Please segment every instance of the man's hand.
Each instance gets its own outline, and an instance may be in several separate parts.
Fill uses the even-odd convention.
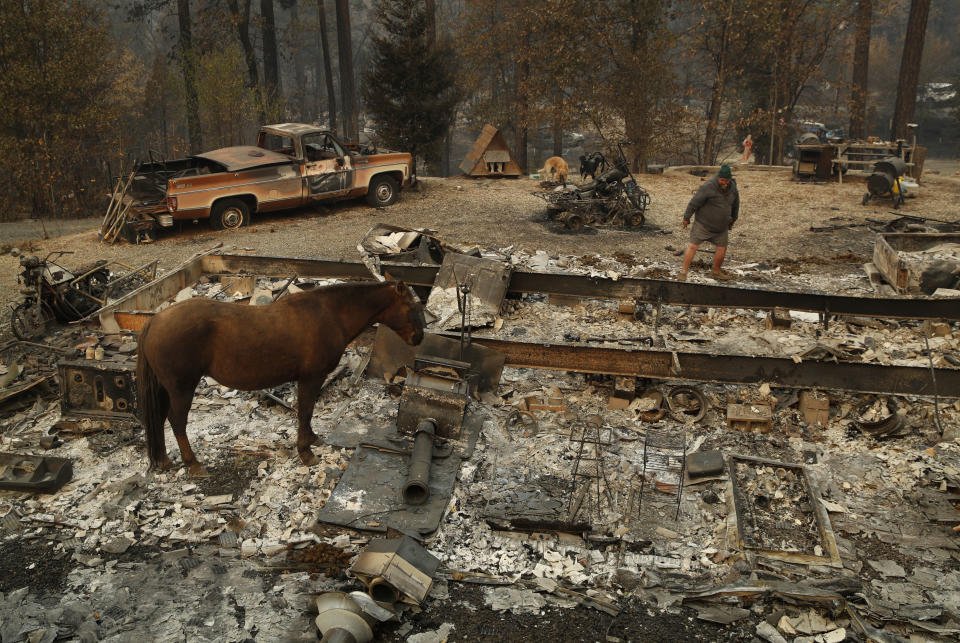
[[[684,228],[688,227],[690,222],[688,219],[684,219],[682,222],[682,227]]]

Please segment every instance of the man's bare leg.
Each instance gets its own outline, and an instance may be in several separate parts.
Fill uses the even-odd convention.
[[[685,280],[689,269],[692,263],[700,244],[689,243],[684,257],[682,270],[680,274],[680,280]]]
[[[727,248],[726,246],[717,246],[715,254],[712,272],[715,274],[720,273],[725,256]]]

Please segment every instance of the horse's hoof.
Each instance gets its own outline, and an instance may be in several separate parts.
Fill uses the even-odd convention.
[[[311,451],[308,451],[300,453],[300,457],[302,462],[305,466],[313,466],[320,463],[319,458]]]
[[[151,465],[151,469],[161,472],[165,472],[170,470],[174,468],[173,462],[168,457],[160,461]]]
[[[212,476],[203,465],[197,462],[192,463],[194,464],[189,465],[189,476],[195,478],[204,478]]]

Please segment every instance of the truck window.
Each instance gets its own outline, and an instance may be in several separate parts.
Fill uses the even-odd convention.
[[[328,134],[322,133],[313,133],[302,136],[302,142],[307,162],[328,160],[343,156],[343,150]]]
[[[264,132],[261,132],[258,138],[258,147],[280,153],[295,157],[295,150],[293,137]]]

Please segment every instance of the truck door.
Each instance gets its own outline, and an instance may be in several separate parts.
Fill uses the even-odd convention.
[[[314,133],[305,135],[301,138],[304,160],[304,194],[307,199],[315,199],[345,194],[353,185],[355,169],[353,168],[351,159],[337,141],[327,133]]]

